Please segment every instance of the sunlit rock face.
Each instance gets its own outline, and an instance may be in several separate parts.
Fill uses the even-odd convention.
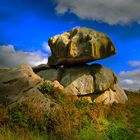
[[[81,64],[97,60],[101,59],[106,58],[115,54],[116,52],[116,50],[112,42],[109,38],[108,36],[101,32],[98,32],[94,30],[84,27],[79,27],[63,33],[64,34],[57,35],[49,39],[49,42],[48,42],[51,49],[52,54],[49,58],[47,63],[51,66],[64,64],[62,65],[74,65]]]
[[[19,68],[1,70],[0,75],[0,102],[6,102],[8,104],[14,102],[19,98],[27,91],[37,86],[42,80],[40,77],[33,72],[31,67],[27,65],[23,65]]]
[[[12,104],[21,103],[19,104],[23,103],[32,104],[36,109],[44,111],[52,109],[51,108],[52,103],[54,107],[58,107],[57,104],[52,101],[50,100],[52,99],[47,98],[43,95],[39,89],[40,85],[42,85],[45,81],[40,77],[36,74],[35,74],[30,66],[26,65],[23,65],[18,68],[12,68],[14,69],[8,68],[6,68],[0,69],[0,106],[8,106]],[[55,81],[50,83],[55,87],[63,89],[63,86],[60,85],[59,82]]]
[[[124,91],[119,84],[115,84],[114,86],[113,84],[113,87],[108,89],[108,90],[105,91],[97,97],[94,101],[97,103],[102,103],[106,104],[119,103],[124,104],[128,99]]]

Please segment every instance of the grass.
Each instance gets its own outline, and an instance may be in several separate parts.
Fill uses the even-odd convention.
[[[38,133],[33,132],[29,131],[26,131],[22,129],[20,129],[15,132],[13,132],[13,130],[6,126],[5,126],[1,128],[0,131],[0,140],[49,140],[49,137],[46,135],[41,135]]]
[[[94,103],[92,104],[83,99],[77,99],[73,97],[67,97],[61,90],[53,88],[48,83],[41,86],[40,89],[47,98],[50,98],[61,106],[61,109],[51,111],[43,112],[36,112],[31,103],[17,104],[14,105],[9,108],[0,108],[0,140],[56,140],[100,140],[140,140],[140,102],[140,94],[133,94],[127,92],[129,100],[125,105],[117,104],[108,105],[96,104]]]

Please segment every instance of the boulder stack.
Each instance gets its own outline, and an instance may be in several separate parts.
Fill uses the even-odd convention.
[[[116,102],[117,103],[124,103],[127,101],[127,97],[125,93],[118,83],[117,75],[110,69],[105,67],[98,64],[87,65],[86,63],[100,59],[103,59],[111,56],[115,54],[116,50],[112,42],[106,34],[84,27],[79,27],[81,28],[76,28],[59,35],[57,35],[49,39],[49,44],[52,54],[48,60],[48,65],[46,68],[42,67],[37,67],[33,70],[40,76],[46,80],[54,81],[58,81],[64,88],[64,92],[69,95],[75,95],[81,98],[87,98],[91,102],[96,101],[94,102],[108,104]]]

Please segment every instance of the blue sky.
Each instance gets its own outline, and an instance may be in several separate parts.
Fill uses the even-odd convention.
[[[140,9],[140,2],[137,0],[104,0],[104,3],[100,0],[89,0],[85,2],[84,0],[80,0],[76,1],[72,0],[71,1],[67,0],[0,0],[0,66],[15,66],[26,62],[32,65],[36,65],[47,61],[47,58],[50,53],[48,48],[47,43],[48,38],[54,35],[61,33],[77,26],[86,26],[95,30],[104,32],[111,38],[115,45],[118,51],[117,55],[103,60],[98,61],[98,63],[113,69],[120,77],[122,85],[127,88],[130,87],[134,87],[138,89],[140,86],[140,80],[138,80],[138,76],[140,79],[140,15],[138,9]]]

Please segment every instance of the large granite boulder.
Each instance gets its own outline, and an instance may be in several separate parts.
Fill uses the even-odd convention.
[[[84,95],[89,94],[95,92],[94,84],[94,80],[92,74],[91,76],[89,67],[86,67],[82,66],[80,67],[73,67],[69,69],[66,69],[64,73],[60,82],[65,88],[64,91],[69,95]]]
[[[90,70],[92,75],[94,78],[94,85],[95,91],[96,93],[107,90],[107,89],[111,87],[118,82],[118,79],[116,75],[113,71],[113,70],[110,69],[106,67],[102,66],[99,64],[95,64],[91,66],[91,70]]]
[[[101,32],[98,32],[94,30],[84,27],[80,27],[71,30],[59,35],[57,35],[49,39],[49,45],[51,49],[52,55],[49,57],[48,62],[49,65],[52,66],[63,64],[64,65],[73,65],[82,64],[87,62],[94,61],[100,59],[106,58],[115,54],[116,52],[116,50],[112,42],[109,38],[108,36]]]
[[[0,75],[0,103],[9,104],[16,101],[19,98],[27,91],[35,87],[42,82],[42,79],[37,75],[33,72],[31,67],[27,65],[23,65],[19,68],[9,69],[2,70],[1,68]]]
[[[101,92],[106,90],[113,86],[113,85],[117,83],[117,78],[113,71],[110,69],[102,66],[98,64],[92,64],[94,65],[77,66],[69,68],[66,68],[64,71],[64,75],[63,73],[62,78],[60,82],[65,88],[65,92],[72,95],[84,95]]]

